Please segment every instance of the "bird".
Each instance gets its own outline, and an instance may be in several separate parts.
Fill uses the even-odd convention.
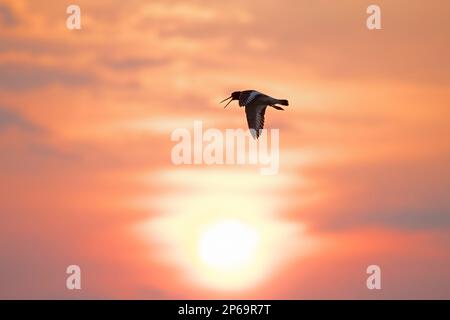
[[[246,90],[242,91],[235,91],[227,98],[219,102],[222,103],[229,100],[224,107],[225,109],[233,100],[239,100],[239,107],[245,107],[246,116],[249,129],[251,134],[254,139],[258,139],[264,126],[265,114],[266,108],[270,106],[278,110],[285,110],[276,104],[279,104],[285,106],[289,106],[288,100],[284,99],[277,99],[264,94],[255,90]]]

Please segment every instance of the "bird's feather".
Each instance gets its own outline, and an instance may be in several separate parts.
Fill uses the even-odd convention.
[[[264,127],[265,111],[267,107],[267,105],[263,104],[259,105],[250,105],[245,107],[246,114],[247,120],[251,135],[256,139],[260,137],[261,131]]]
[[[239,99],[239,105],[242,106],[246,106],[253,102],[261,93],[255,90],[249,90],[241,92]]]

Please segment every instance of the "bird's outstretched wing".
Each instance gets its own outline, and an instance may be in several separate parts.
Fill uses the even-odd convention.
[[[250,105],[245,107],[246,114],[247,120],[251,135],[254,137],[252,138],[258,139],[261,133],[260,130],[262,130],[264,126],[264,121],[265,111],[267,107],[267,105]]]

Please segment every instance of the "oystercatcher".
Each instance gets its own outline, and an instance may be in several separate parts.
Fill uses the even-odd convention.
[[[253,138],[258,139],[264,126],[264,119],[266,108],[269,106],[274,108],[278,110],[285,110],[276,104],[279,104],[284,106],[288,106],[288,100],[282,99],[276,99],[269,96],[261,93],[255,90],[247,90],[243,91],[235,91],[230,96],[219,103],[222,103],[230,99],[224,108],[225,108],[234,100],[239,100],[239,107],[245,107],[246,115],[249,129]]]

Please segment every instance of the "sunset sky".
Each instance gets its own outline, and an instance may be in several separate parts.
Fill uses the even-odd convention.
[[[225,1],[165,0],[0,0],[0,298],[175,299],[313,299],[450,298],[450,2],[445,0],[366,1],[362,0],[229,0]],[[235,102],[225,109],[218,103],[235,90],[253,89],[290,101],[286,111],[267,110],[266,128],[280,128],[280,167],[277,175],[263,176],[256,167],[235,165],[174,165],[171,160],[171,132],[178,128],[192,129],[194,121],[201,120],[205,129],[247,128],[244,111]],[[227,238],[243,249],[239,267],[231,268],[226,255],[215,256],[214,243]],[[81,266],[82,291],[66,289],[66,267],[73,264]],[[81,7],[82,30],[66,29],[66,7],[73,3]],[[382,290],[366,289],[366,267],[373,264],[381,266]],[[377,3],[382,9],[382,30],[368,30],[366,8]]]

